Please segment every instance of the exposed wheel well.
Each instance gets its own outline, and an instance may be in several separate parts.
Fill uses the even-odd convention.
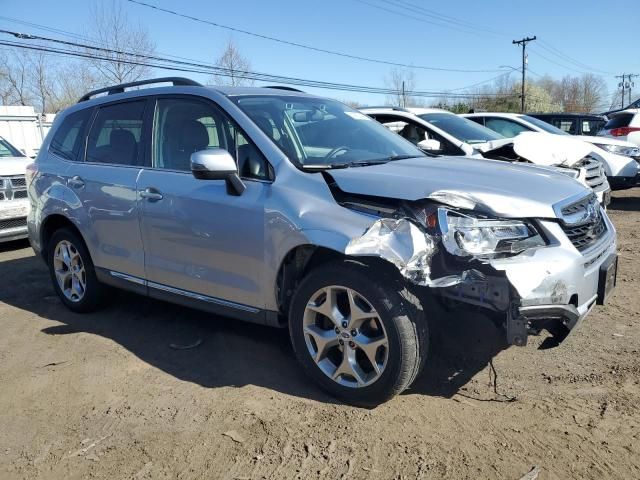
[[[80,239],[84,238],[78,229],[66,216],[55,214],[46,218],[41,228],[41,254],[45,260],[47,257],[47,250],[49,241],[54,233],[61,228],[68,228],[78,235]]]
[[[348,259],[372,267],[379,274],[392,276],[395,280],[401,276],[396,267],[389,262],[377,257],[350,257],[340,252],[328,248],[311,245],[301,245],[293,249],[285,256],[278,273],[276,287],[276,295],[279,311],[284,317],[288,315],[290,303],[300,281],[313,269],[328,262]]]

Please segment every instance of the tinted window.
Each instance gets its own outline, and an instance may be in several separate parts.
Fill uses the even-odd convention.
[[[299,97],[291,95],[263,95],[232,98],[237,104],[291,161],[297,165],[324,168],[335,164],[348,165],[358,162],[385,161],[425,155],[421,151],[364,114],[336,101],[311,97]]]
[[[88,136],[86,162],[107,163],[125,165],[143,165],[141,146],[143,119],[146,101],[134,101],[105,106],[99,109]]]
[[[621,114],[613,116],[605,125],[604,129],[612,129],[616,128],[629,126],[633,118],[633,114]]]
[[[576,135],[577,119],[566,119],[554,118],[551,123],[554,126],[572,135]]]
[[[604,126],[605,122],[602,120],[591,119],[587,120],[583,120],[582,123],[581,135],[595,135]]]
[[[488,128],[483,127],[465,118],[453,114],[443,113],[430,113],[418,115],[423,119],[463,142],[471,144],[486,142],[505,138]]]
[[[523,132],[531,131],[532,130],[511,120],[502,118],[494,117],[485,117],[485,126],[493,131],[498,133],[504,137],[508,138],[512,138]]]
[[[240,175],[246,178],[267,179],[269,175],[268,163],[262,154],[248,139],[236,124],[211,103],[195,99],[177,98],[164,98],[158,100],[154,120],[153,167],[190,172],[190,158],[192,153],[202,150],[217,148],[226,149],[236,159]]]
[[[2,138],[0,138],[0,157],[24,157],[25,155],[21,153],[21,152],[8,142]]]

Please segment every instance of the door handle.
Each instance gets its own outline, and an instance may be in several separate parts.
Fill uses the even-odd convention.
[[[82,178],[76,175],[68,179],[67,184],[71,187],[77,189],[79,189],[85,186],[85,182],[82,179]]]
[[[157,190],[153,188],[148,188],[140,192],[140,193],[141,198],[147,199],[151,202],[155,202],[163,199],[163,195]]]

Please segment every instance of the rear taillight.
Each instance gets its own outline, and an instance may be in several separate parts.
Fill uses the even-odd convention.
[[[36,175],[38,171],[37,164],[35,163],[30,163],[26,168],[25,175],[26,183],[27,187],[29,187],[33,179]]]
[[[640,131],[640,127],[616,127],[618,128],[614,128],[609,131],[610,135],[615,136],[613,137],[626,136],[630,133]]]

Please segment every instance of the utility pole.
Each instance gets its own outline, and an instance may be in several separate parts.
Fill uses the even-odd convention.
[[[526,58],[526,44],[537,39],[537,35],[532,37],[526,37],[520,40],[513,40],[511,44],[522,45],[522,81],[521,104],[521,113],[525,113],[525,84]]]
[[[630,105],[631,101],[631,91],[634,84],[631,78],[639,76],[638,74],[628,74],[622,73],[624,74],[614,77],[621,79],[619,86],[621,89],[621,108],[624,108],[624,102],[625,90],[628,90],[628,101]]]

